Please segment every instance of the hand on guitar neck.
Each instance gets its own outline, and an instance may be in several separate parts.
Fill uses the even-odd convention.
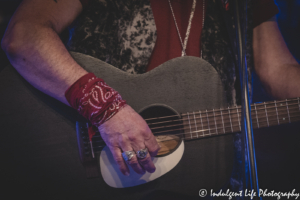
[[[136,155],[133,156],[131,160],[127,161],[128,165],[130,165],[134,171],[140,174],[144,174],[146,171],[152,173],[155,171],[155,167],[151,159],[151,155],[152,157],[156,156],[160,148],[155,138],[150,129],[143,118],[138,114],[128,105],[126,105],[114,116],[109,120],[104,123],[98,128],[104,141],[111,151],[115,161],[118,165],[121,172],[125,175],[129,176],[129,170],[127,165],[125,161],[122,156],[122,151],[132,151],[136,152],[142,149],[148,148],[149,152],[146,157],[142,159],[138,159]]]

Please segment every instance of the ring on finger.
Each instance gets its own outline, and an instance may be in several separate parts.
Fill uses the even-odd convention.
[[[123,159],[126,161],[130,161],[133,157],[135,153],[134,151],[124,151],[122,154]]]
[[[143,148],[145,149],[142,149],[136,152],[138,158],[141,159],[145,158],[146,157],[148,153],[148,149],[147,148]]]

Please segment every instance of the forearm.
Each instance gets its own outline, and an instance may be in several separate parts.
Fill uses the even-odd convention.
[[[268,93],[272,95],[275,99],[283,99],[296,97],[300,97],[300,66],[294,58],[288,49],[282,37],[278,27],[276,21],[268,21],[263,23],[254,29],[253,36],[254,62],[255,66],[255,70]]]
[[[267,73],[269,77],[268,81],[263,82],[264,86],[268,93],[272,95],[275,99],[286,99],[291,98],[300,97],[300,65],[298,64],[285,64],[277,68],[277,70],[266,72]]]
[[[160,148],[154,136],[144,120],[129,106],[123,107],[125,104],[118,93],[108,86],[99,78],[91,76],[72,59],[59,37],[58,34],[72,23],[82,11],[82,6],[79,0],[66,0],[62,1],[44,0],[23,0],[11,20],[2,42],[2,47],[6,52],[11,63],[25,79],[38,89],[68,105],[70,104],[84,116],[100,129],[103,138],[111,150],[114,157],[120,169],[125,175],[129,173],[128,163],[137,173],[154,172],[155,167],[151,159],[150,155],[155,156]],[[122,151],[138,151],[147,147],[150,153],[143,158],[139,158],[135,157],[126,164],[122,156]],[[68,101],[65,99],[65,91]],[[102,92],[105,91],[104,97]]]
[[[23,22],[20,24],[17,23],[11,26],[6,33],[2,42],[2,47],[5,51],[11,63],[24,78],[36,88],[53,97],[68,105],[68,103],[64,97],[64,93],[68,87],[87,72],[76,63],[70,55],[57,34],[50,26],[46,26]]]

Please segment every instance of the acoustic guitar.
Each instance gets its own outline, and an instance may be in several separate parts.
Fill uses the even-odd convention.
[[[129,74],[99,60],[83,54],[70,53],[78,63],[88,71],[92,72],[106,81],[108,85],[116,89],[122,96],[146,121],[162,147],[158,156],[153,159],[157,169],[154,174],[137,175],[131,169],[131,175],[127,178],[119,172],[109,152],[98,133],[90,142],[87,136],[88,123],[83,119],[72,109],[35,89],[29,84],[10,66],[0,71],[0,94],[5,96],[0,103],[1,116],[0,129],[2,133],[1,140],[1,151],[11,151],[7,159],[12,177],[20,177],[26,188],[33,186],[38,189],[37,196],[46,194],[51,198],[71,196],[75,199],[86,199],[100,196],[103,199],[138,199],[154,191],[162,190],[197,196],[200,189],[204,188],[217,190],[225,186],[231,176],[234,158],[232,133],[240,132],[241,128],[240,119],[242,109],[238,106],[228,107],[219,75],[211,65],[202,59],[194,57],[183,57],[172,59],[151,71],[144,74]],[[261,103],[252,105],[252,123],[254,128],[264,127],[299,121],[300,117],[300,109],[299,98],[287,100]],[[98,178],[87,179],[85,175]]]

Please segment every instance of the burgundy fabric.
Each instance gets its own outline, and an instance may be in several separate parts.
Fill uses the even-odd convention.
[[[78,80],[72,85],[68,89],[65,93],[65,97],[72,107],[78,111],[79,113],[87,119],[94,125],[98,127],[117,113],[126,103],[126,101],[122,99],[119,93],[110,87],[101,79],[96,77],[93,73],[90,73],[85,75]]]
[[[173,17],[167,0],[150,0],[157,31],[157,40],[148,65],[147,70],[148,72],[163,63],[173,58],[181,56],[181,52],[182,48],[175,25]],[[191,31],[188,41],[186,50],[187,56],[200,56],[201,48],[202,15],[203,5],[203,0],[197,0],[196,8],[192,22]],[[279,12],[274,0],[253,0],[253,23],[254,27],[269,19]],[[171,0],[172,5],[182,40],[184,40],[192,6],[193,0]],[[81,0],[84,7],[88,5],[88,0]],[[232,9],[231,5],[225,3],[225,9]]]
[[[181,56],[182,48],[175,24],[169,4],[167,0],[150,0],[153,13],[155,21],[157,32],[157,38],[155,46],[151,56],[147,71],[149,71],[161,64],[173,58]],[[196,6],[194,15],[191,26],[191,29],[186,49],[186,54],[189,56],[193,56],[200,57],[200,43],[202,27],[202,22],[203,0],[198,0]],[[172,7],[175,15],[176,20],[183,43],[184,41],[185,37],[192,6],[194,0],[171,0]]]
[[[173,58],[181,56],[181,51],[182,47],[179,38],[171,11],[167,0],[150,0],[157,30],[157,40],[154,49],[152,53],[147,71],[151,70],[163,63]],[[188,56],[200,56],[201,46],[200,40],[202,28],[202,10],[203,0],[197,0],[196,9],[192,23],[191,29],[191,33],[189,37],[186,52]],[[189,18],[193,0],[171,0],[172,6],[181,36],[182,40],[184,40]],[[273,0],[253,0],[254,5],[253,13],[254,17],[253,22],[254,27],[271,18],[279,11]],[[228,10],[231,6],[227,3],[224,8]]]

